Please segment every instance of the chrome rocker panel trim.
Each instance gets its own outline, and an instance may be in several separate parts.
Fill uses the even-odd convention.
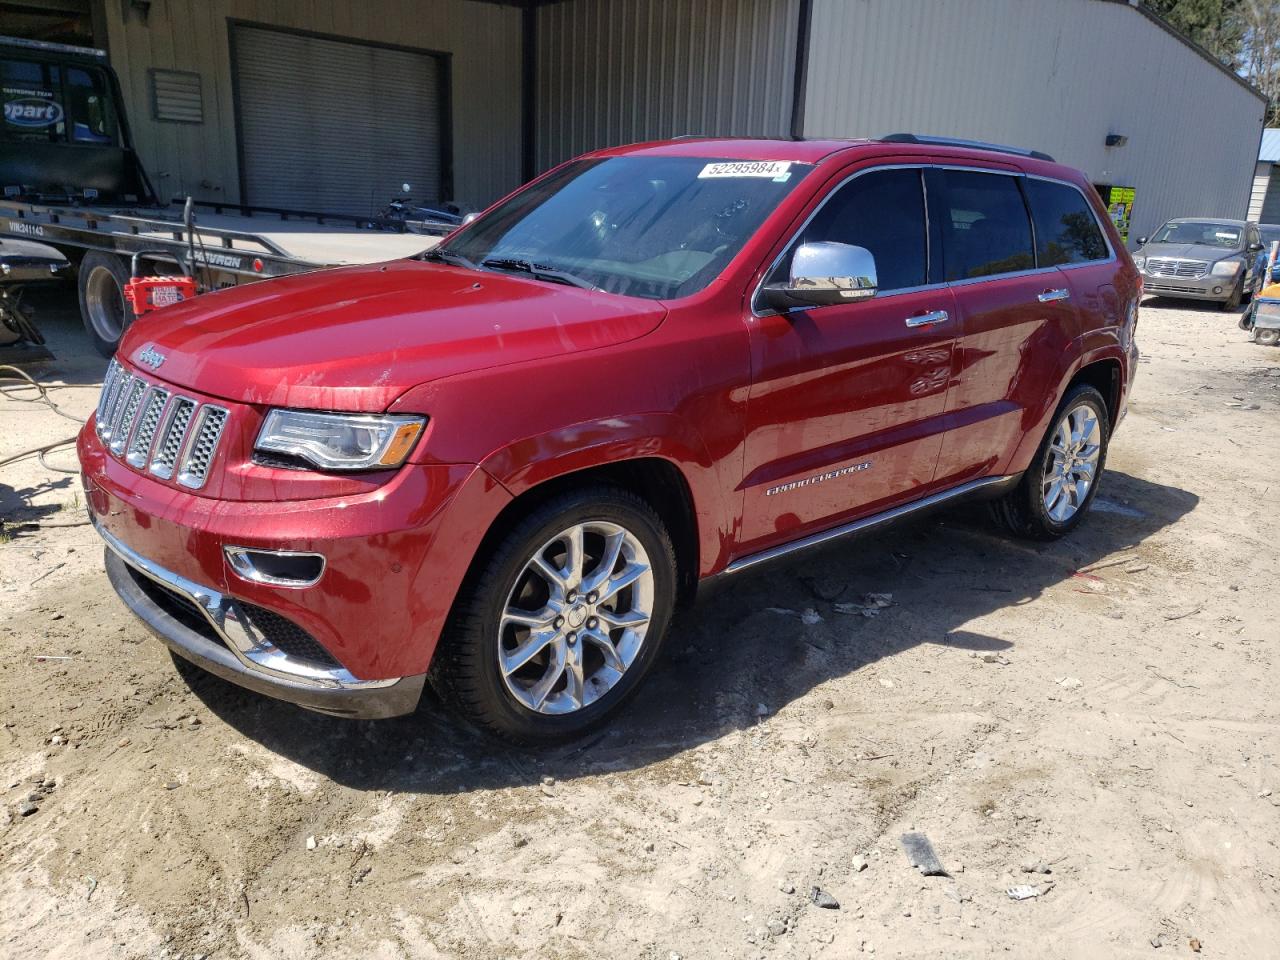
[[[992,496],[1015,485],[1021,479],[1020,475],[980,478],[897,507],[752,554],[742,557],[729,564],[718,577],[730,576],[788,556],[793,553],[846,537],[866,532],[964,497],[982,495]]]
[[[205,670],[239,686],[316,711],[350,718],[377,719],[413,712],[420,698],[426,675],[367,681],[360,680],[344,669],[324,669],[289,658],[258,634],[240,613],[236,601],[212,589],[193,582],[146,559],[100,526],[95,517],[92,524],[105,542],[105,565],[111,584],[124,603],[174,653]],[[184,625],[153,601],[135,582],[127,568],[189,598],[226,643],[217,643]]]

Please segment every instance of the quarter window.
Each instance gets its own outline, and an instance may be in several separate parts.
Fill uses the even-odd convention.
[[[1093,213],[1080,191],[1068,185],[1029,178],[1024,182],[1035,228],[1038,263],[1039,267],[1054,266],[1104,260],[1108,257],[1107,245]]]
[[[770,283],[788,280],[793,252],[801,243],[831,241],[864,247],[875,257],[879,290],[883,293],[926,284],[927,260],[926,223],[920,170],[915,167],[874,171],[856,177],[832,194],[802,231],[769,279]]]
[[[951,281],[1026,270],[1035,268],[1030,221],[1016,180],[1013,176],[944,169],[931,176],[929,185],[931,215],[940,217],[943,240],[946,280]]]

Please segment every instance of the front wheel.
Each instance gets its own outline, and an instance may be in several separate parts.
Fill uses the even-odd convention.
[[[622,489],[599,485],[556,497],[530,513],[503,538],[464,587],[442,641],[433,670],[433,682],[447,700],[479,727],[515,744],[548,744],[576,738],[600,725],[626,701],[655,662],[674,608],[677,579],[673,546],[662,521],[645,501]]]
[[[1064,536],[1082,521],[1096,493],[1097,484],[1104,467],[1110,431],[1110,423],[1106,405],[1100,393],[1089,384],[1078,384],[1066,392],[1052,424],[1018,486],[993,504],[994,515],[1011,532],[1030,539],[1051,540]]]
[[[1221,303],[1221,309],[1227,312],[1231,312],[1240,308],[1244,293],[1244,282],[1242,278],[1235,285],[1229,298]]]

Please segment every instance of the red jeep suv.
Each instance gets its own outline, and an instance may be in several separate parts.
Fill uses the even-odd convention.
[[[413,711],[427,679],[474,723],[512,741],[536,744],[576,736],[618,710],[656,661],[673,612],[705,582],[965,496],[986,496],[1013,533],[1047,540],[1069,532],[1087,512],[1133,380],[1140,276],[1086,178],[1037,152],[901,134],[874,141],[678,140],[599,151],[556,167],[414,259],[293,276],[209,294],[137,321],[125,336],[78,448],[91,517],[106,543],[106,574],[125,604],[179,656],[240,685],[326,713],[375,719]]]

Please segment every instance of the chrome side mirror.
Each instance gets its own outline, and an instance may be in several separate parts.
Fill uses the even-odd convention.
[[[800,307],[830,305],[853,302],[875,296],[878,285],[876,266],[873,255],[866,248],[832,241],[804,243],[797,248],[792,258],[790,278],[787,282],[766,285],[762,292],[764,301],[770,308],[783,312]]]

